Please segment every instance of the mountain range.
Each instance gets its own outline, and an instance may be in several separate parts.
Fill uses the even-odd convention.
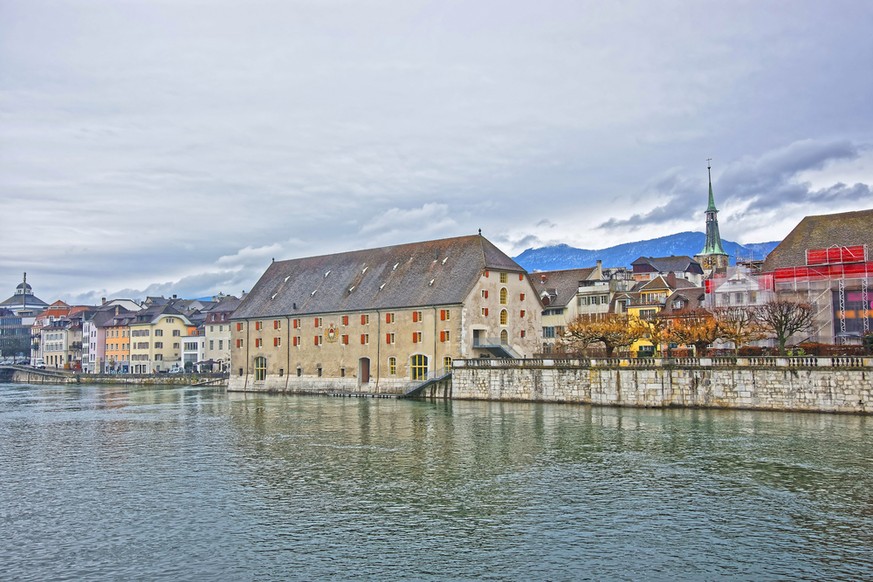
[[[703,249],[705,242],[705,234],[701,232],[692,232],[688,231],[648,240],[626,243],[598,250],[581,249],[562,244],[537,248],[529,248],[514,258],[517,263],[529,271],[545,271],[591,267],[595,265],[597,260],[601,260],[604,267],[629,267],[633,261],[642,256],[653,257],[663,257],[675,255],[692,257]],[[730,264],[735,264],[737,257],[744,259],[764,259],[769,252],[778,245],[780,241],[747,244],[745,245],[722,239],[722,246],[730,256]]]

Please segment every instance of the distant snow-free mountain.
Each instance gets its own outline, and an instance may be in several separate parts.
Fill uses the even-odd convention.
[[[598,250],[579,249],[563,244],[526,250],[514,258],[523,267],[529,271],[547,271],[595,266],[597,260],[601,260],[604,267],[629,267],[633,261],[642,256],[663,257],[674,255],[692,257],[703,249],[705,242],[705,234],[701,232],[684,232],[653,239],[627,243]],[[744,259],[764,259],[769,252],[778,245],[779,241],[756,243],[744,245],[723,239],[722,243],[725,250],[730,256],[730,264],[735,264],[737,257]]]

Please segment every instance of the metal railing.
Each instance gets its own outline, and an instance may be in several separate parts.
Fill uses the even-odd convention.
[[[810,356],[796,357],[763,356],[747,357],[660,358],[555,358],[496,359],[485,358],[462,360],[454,360],[453,368],[641,368],[773,368],[873,368],[873,356],[845,356],[823,357]]]

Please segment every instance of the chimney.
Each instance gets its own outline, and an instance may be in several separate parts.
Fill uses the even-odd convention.
[[[105,305],[107,300],[106,299],[105,297],[101,297],[101,305]]]

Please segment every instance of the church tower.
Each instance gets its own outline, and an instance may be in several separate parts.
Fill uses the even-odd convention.
[[[710,159],[707,166],[709,178],[709,193],[708,206],[705,212],[706,220],[706,239],[704,249],[694,257],[708,275],[715,273],[723,273],[727,270],[729,259],[728,254],[724,251],[720,237],[717,216],[718,211],[715,206],[712,185]]]

